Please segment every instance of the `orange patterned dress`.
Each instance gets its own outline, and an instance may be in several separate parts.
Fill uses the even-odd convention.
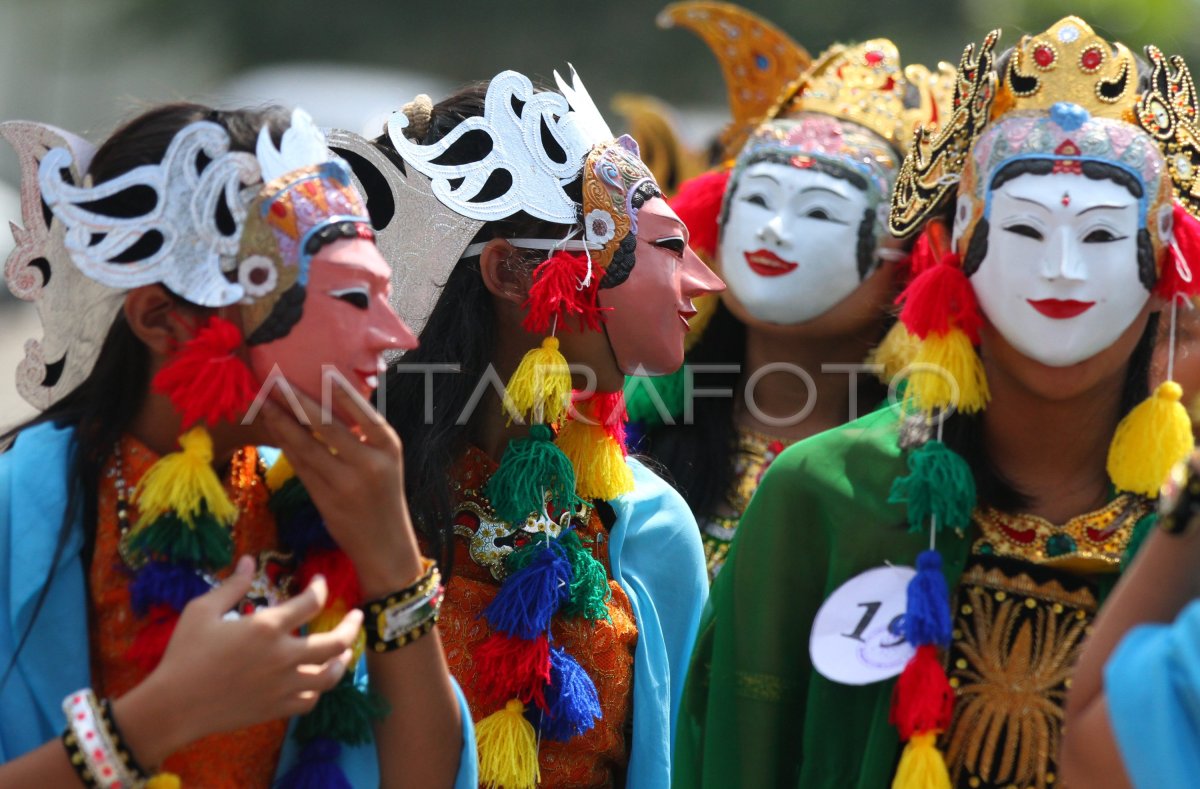
[[[551,629],[554,642],[576,658],[596,684],[603,717],[592,730],[565,743],[542,740],[539,751],[541,787],[606,787],[621,783],[628,761],[627,728],[631,720],[634,652],[638,634],[630,602],[616,581],[609,579],[612,596],[608,606],[612,622],[556,617]],[[496,595],[500,582],[479,559],[514,532],[493,515],[485,497],[479,492],[497,465],[480,450],[472,448],[451,474],[459,509],[455,524],[454,575],[447,589],[439,626],[451,672],[462,687],[476,723],[499,709],[503,705],[482,703],[474,685],[474,650],[492,633],[481,613]],[[610,575],[607,531],[593,508],[587,521],[578,525],[578,532]]]
[[[119,553],[120,533],[118,514],[118,478],[123,478],[126,491],[132,489],[158,457],[137,440],[126,435],[120,443],[118,452],[108,461],[101,475],[95,552],[89,572],[91,653],[92,684],[99,697],[117,697],[127,692],[146,678],[144,672],[124,657],[141,625],[132,611],[129,587],[132,575]],[[223,789],[269,788],[272,782],[286,732],[287,720],[278,720],[238,731],[209,736],[180,750],[167,759],[161,769],[180,775],[184,786]],[[256,450],[252,447],[239,451],[232,460],[224,486],[240,513],[234,528],[235,556],[248,554],[259,557],[277,548],[275,521],[267,506],[268,492],[261,473]],[[128,522],[136,522],[137,512],[130,508]]]

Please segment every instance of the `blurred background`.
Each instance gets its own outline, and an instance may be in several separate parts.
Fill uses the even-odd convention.
[[[122,120],[159,101],[190,99],[231,107],[273,102],[304,105],[319,123],[376,135],[387,115],[421,91],[436,100],[463,83],[486,78],[507,67],[543,78],[573,62],[603,110],[618,91],[658,95],[676,109],[684,139],[699,147],[719,129],[725,117],[725,95],[718,65],[700,40],[684,30],[657,30],[654,18],[663,5],[655,0],[609,0],[590,2],[527,0],[389,0],[202,0],[0,0],[0,119],[32,119],[58,125],[98,142]],[[1085,17],[1101,34],[1139,49],[1148,41],[1200,65],[1200,0],[749,0],[742,4],[774,22],[815,55],[832,42],[886,36],[896,41],[905,62],[956,61],[965,42],[980,39],[990,28],[1003,27],[1003,47],[1071,12]],[[33,308],[4,294],[0,296],[0,428],[32,412],[16,394],[12,379],[25,339],[41,334]],[[17,158],[0,145],[0,219],[19,222]],[[12,240],[0,229],[0,256],[7,256]],[[611,124],[618,131],[623,122],[613,113]]]

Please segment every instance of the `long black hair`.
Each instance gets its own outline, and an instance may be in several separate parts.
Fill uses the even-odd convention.
[[[446,573],[453,569],[453,501],[449,472],[471,444],[471,425],[462,418],[474,391],[495,357],[496,316],[492,296],[482,279],[478,255],[461,259],[450,274],[421,335],[420,345],[389,367],[386,380],[387,401],[384,415],[403,440],[406,492],[414,523],[433,549]],[[443,138],[467,118],[483,116],[487,82],[467,86],[433,106],[427,131],[416,142],[427,145]],[[567,236],[568,228],[520,212],[508,218],[483,224],[471,243],[500,238],[559,238]],[[438,160],[443,163],[478,161],[491,149],[487,135],[466,134]],[[429,364],[457,364],[457,373],[434,375],[432,403],[427,404],[424,377],[404,368]],[[530,271],[550,253],[518,249],[513,264]],[[373,142],[394,161],[400,159],[386,133]],[[576,203],[582,202],[582,183],[579,179],[563,188]],[[490,199],[490,190],[507,184],[486,184],[479,199]],[[432,419],[425,420],[426,407],[432,408]]]
[[[55,555],[51,567],[57,566],[76,518],[82,516],[84,544],[82,556],[86,579],[95,545],[100,474],[115,445],[126,432],[146,401],[150,384],[151,356],[148,348],[134,333],[120,312],[107,333],[93,370],[81,384],[40,414],[6,432],[0,441],[20,440],[20,433],[36,425],[48,424],[75,429],[69,462],[68,498],[56,542]],[[231,149],[253,152],[260,127],[268,123],[278,139],[287,124],[287,115],[279,108],[222,112],[199,104],[173,103],[150,110],[117,129],[95,153],[87,173],[95,184],[107,182],[141,165],[159,163],[178,131],[195,122],[206,120],[223,126],[231,137]],[[155,198],[144,190],[128,189],[106,200],[106,212],[137,217],[151,209]],[[46,599],[53,578],[47,578],[37,597],[29,628],[23,633],[8,665],[0,675],[0,685],[10,672]],[[179,303],[198,310],[203,309],[175,296]]]

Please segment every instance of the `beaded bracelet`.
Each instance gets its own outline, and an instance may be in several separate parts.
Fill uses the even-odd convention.
[[[98,702],[91,689],[83,689],[66,697],[61,705],[68,722],[62,737],[71,765],[84,785],[90,789],[137,789],[146,783],[147,777],[123,743],[112,720],[110,706]]]
[[[364,612],[364,627],[368,648],[374,652],[381,653],[397,649],[418,639],[429,632],[438,621],[444,590],[436,563],[428,559],[423,559],[423,575],[413,584],[400,591],[386,597],[365,602],[361,607]]]
[[[1174,466],[1159,498],[1160,527],[1169,533],[1177,535],[1184,533],[1200,512],[1200,474],[1197,467],[1200,460],[1196,455]]]

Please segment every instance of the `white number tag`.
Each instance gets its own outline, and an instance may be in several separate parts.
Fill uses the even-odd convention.
[[[886,566],[869,570],[845,582],[823,603],[815,618],[810,636],[810,653],[813,666],[820,674],[834,682],[851,685],[864,685],[898,676],[916,650],[903,638],[902,623],[906,605],[906,589],[915,572],[912,567]]]

